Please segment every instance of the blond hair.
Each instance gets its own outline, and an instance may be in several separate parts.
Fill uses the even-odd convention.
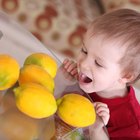
[[[140,76],[140,13],[137,12],[133,10],[127,9],[121,9],[108,13],[107,13],[99,17],[93,21],[90,27],[92,27],[92,29],[91,31],[93,36],[96,35],[104,35],[106,39],[116,39],[117,42],[118,38],[121,43],[120,47],[126,47],[126,51],[124,56],[121,58],[120,63],[120,64],[123,68],[123,73],[129,72],[133,72],[134,75],[135,73],[135,78],[133,82],[138,80]]]

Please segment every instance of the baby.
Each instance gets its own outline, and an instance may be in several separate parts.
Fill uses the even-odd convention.
[[[132,85],[135,82],[140,78],[140,13],[133,10],[127,9],[120,9],[103,15],[93,21],[88,28],[83,40],[81,51],[79,55],[76,63],[68,59],[64,60],[63,64],[66,71],[70,73],[73,77],[77,78],[79,86],[84,92],[88,93],[93,100],[96,112],[103,121],[97,120],[95,124],[89,128],[90,136],[90,140],[103,140],[108,139],[104,131],[104,124],[106,125],[109,134],[110,140],[136,140],[140,139],[140,99],[137,95]]]

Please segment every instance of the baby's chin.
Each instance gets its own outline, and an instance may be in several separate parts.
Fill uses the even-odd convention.
[[[89,94],[95,92],[93,89],[85,88],[83,88],[83,87],[79,85],[82,90],[86,93]]]

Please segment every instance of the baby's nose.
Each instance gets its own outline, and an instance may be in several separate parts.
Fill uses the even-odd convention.
[[[90,68],[90,64],[88,60],[87,59],[83,59],[80,64],[81,69],[86,70],[88,70]]]

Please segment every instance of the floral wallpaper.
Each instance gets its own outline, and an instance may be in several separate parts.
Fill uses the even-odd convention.
[[[51,49],[59,52],[60,53],[72,58],[75,58],[80,47],[84,32],[86,31],[86,27],[88,26],[89,21],[94,19],[95,18],[100,15],[100,12],[98,7],[94,0],[41,0],[0,0],[0,10],[4,11],[5,12],[19,23],[25,28],[28,30],[42,42],[46,45],[44,46],[51,48]]]

